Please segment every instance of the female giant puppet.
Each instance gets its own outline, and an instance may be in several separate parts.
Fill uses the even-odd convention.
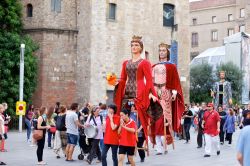
[[[124,61],[122,65],[121,77],[118,84],[116,85],[115,90],[114,101],[118,109],[117,113],[119,114],[120,110],[124,107],[129,103],[133,103],[138,111],[139,119],[143,127],[146,139],[148,135],[147,129],[148,125],[149,114],[147,112],[151,102],[155,106],[149,108],[151,108],[158,111],[153,113],[151,109],[151,118],[158,119],[162,114],[162,110],[157,98],[156,95],[152,80],[152,70],[150,62],[146,60],[141,58],[141,54],[143,49],[143,44],[141,40],[141,37],[137,36],[133,36],[131,43],[131,47],[132,59]],[[153,115],[155,117],[152,117],[152,113]]]

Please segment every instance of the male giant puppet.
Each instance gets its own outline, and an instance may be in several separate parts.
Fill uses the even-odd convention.
[[[180,122],[182,114],[184,110],[184,104],[183,95],[180,82],[179,77],[177,70],[176,65],[168,62],[170,56],[169,47],[167,44],[161,43],[159,46],[159,63],[153,65],[153,73],[152,71],[154,87],[163,109],[163,117],[158,120],[155,124],[156,146],[158,147],[157,143],[158,144],[166,144],[160,141],[163,139],[158,137],[163,137],[163,131],[164,126],[168,126],[164,130],[169,129],[164,134],[168,138],[173,136],[173,131],[179,132],[180,126]],[[158,154],[161,154],[162,152],[157,148]],[[170,140],[172,139],[167,139]]]
[[[214,99],[215,110],[216,109],[217,109],[219,105],[223,106],[224,109],[228,109],[230,107],[228,106],[232,104],[232,98],[231,83],[225,80],[225,71],[220,71],[219,73],[220,81],[214,83],[213,90],[211,91],[211,95]]]

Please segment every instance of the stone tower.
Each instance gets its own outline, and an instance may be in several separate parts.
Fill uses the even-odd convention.
[[[134,34],[143,36],[144,47],[149,53],[149,58],[152,63],[158,62],[158,43],[163,42],[171,43],[174,38],[178,43],[178,69],[182,82],[185,100],[189,101],[189,47],[190,43],[189,34],[189,2],[181,0],[130,0],[128,1],[118,0],[38,0],[34,1],[30,0],[23,0],[25,32],[29,33],[40,45],[40,50],[36,53],[39,58],[39,85],[33,99],[36,104],[50,105],[58,101],[68,104],[74,101],[82,103],[89,101],[95,104],[99,102],[105,103],[107,99],[110,101],[113,88],[107,85],[105,78],[107,72],[115,72],[119,78],[122,61],[131,57],[130,48],[130,42],[131,38]],[[164,4],[172,4],[175,8],[175,28],[163,26],[163,8]],[[33,6],[33,17],[25,17],[28,3]]]
[[[76,88],[76,73],[77,51],[77,18],[76,20],[77,12],[77,4],[75,0],[60,1],[58,0],[23,0],[23,19],[25,32],[32,36],[33,39],[39,43],[39,49],[36,54],[39,59],[39,73],[38,86],[33,98],[33,103],[38,106],[42,105],[51,106],[57,101],[68,104],[75,100]]]

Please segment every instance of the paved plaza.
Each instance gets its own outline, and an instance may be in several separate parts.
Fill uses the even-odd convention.
[[[204,158],[204,149],[197,149],[196,138],[196,134],[191,128],[191,144],[184,144],[185,140],[176,140],[175,143],[176,147],[174,151],[169,145],[169,152],[167,155],[157,156],[156,157],[155,152],[152,148],[150,151],[150,156],[146,158],[144,163],[139,163],[141,162],[137,154],[136,159],[136,165],[155,166],[235,166],[239,165],[236,159],[236,143],[239,134],[239,130],[237,130],[233,137],[233,145],[230,147],[224,144],[221,148],[221,155],[219,156],[213,155],[209,158]],[[27,143],[25,141],[26,137],[26,133],[25,131],[21,133],[15,132],[10,132],[6,145],[8,152],[0,152],[0,160],[1,160],[7,163],[7,165],[14,166],[32,166],[36,165],[37,161],[36,152],[36,147],[32,147]],[[64,158],[57,159],[52,149],[48,149],[46,143],[44,153],[44,159],[49,165],[56,166],[62,166],[73,165],[77,166],[84,165],[88,165],[86,161],[81,161],[76,158],[79,153],[79,147],[77,147],[74,156],[75,161],[71,162],[66,162]],[[111,152],[109,153],[108,160],[108,166],[112,166]],[[102,165],[100,164],[96,164],[94,159],[91,165]]]

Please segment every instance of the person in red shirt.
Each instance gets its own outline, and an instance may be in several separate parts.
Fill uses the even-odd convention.
[[[220,155],[220,144],[219,140],[220,124],[220,117],[218,112],[214,110],[214,106],[212,103],[208,103],[208,108],[206,112],[204,114],[203,121],[202,125],[204,129],[205,141],[206,142],[205,147],[205,153],[204,157],[210,157],[212,149],[212,147],[216,147],[217,153],[217,155]]]
[[[104,138],[104,144],[102,152],[102,166],[107,166],[107,159],[106,161],[108,151],[111,146],[112,153],[113,165],[114,166],[118,166],[117,152],[119,143],[118,128],[120,124],[120,118],[117,114],[116,116],[117,106],[112,104],[108,106],[108,115],[106,119],[106,128]]]
[[[129,118],[130,111],[123,109],[120,113],[120,117],[121,117],[120,121],[120,125],[118,129],[118,133],[120,134],[119,145],[119,160],[118,165],[121,166],[123,165],[123,160],[124,162],[125,155],[127,155],[131,166],[135,166],[135,163],[133,158],[136,144],[136,129],[137,129],[135,121]]]

